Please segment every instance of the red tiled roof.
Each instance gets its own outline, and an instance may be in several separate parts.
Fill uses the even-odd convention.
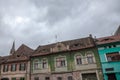
[[[98,45],[111,43],[116,42],[120,42],[120,35],[116,35],[112,36],[104,37],[96,39],[96,44]]]

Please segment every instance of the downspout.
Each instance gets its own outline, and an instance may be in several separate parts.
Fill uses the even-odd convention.
[[[28,60],[30,61],[30,65],[28,66],[30,66],[29,73],[29,80],[31,80],[31,58]]]

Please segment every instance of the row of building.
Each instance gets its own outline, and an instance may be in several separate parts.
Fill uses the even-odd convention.
[[[34,50],[23,44],[16,50],[15,49],[15,44],[14,42],[10,53],[10,55],[6,56],[0,57],[0,79],[3,80],[120,80],[120,26],[114,35],[100,38],[93,38],[91,34],[89,37],[88,37],[72,40],[59,42],[51,44],[39,46],[38,48]]]

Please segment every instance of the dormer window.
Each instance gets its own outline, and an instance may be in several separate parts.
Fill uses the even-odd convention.
[[[75,47],[79,46],[78,42],[77,44],[74,44]]]
[[[59,51],[61,50],[61,45],[59,45],[57,46]]]
[[[17,57],[20,57],[20,55],[17,55]]]
[[[101,42],[111,40],[115,40],[111,38],[104,38],[106,39],[102,39]]]

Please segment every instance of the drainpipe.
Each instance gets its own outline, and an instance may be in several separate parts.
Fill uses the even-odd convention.
[[[31,57],[29,60],[30,62],[29,61],[30,66],[29,64],[30,67],[29,72],[29,80],[31,80]]]
[[[27,65],[25,65],[25,71],[26,69],[25,78],[27,80],[27,71],[28,61],[26,61],[27,63]]]

